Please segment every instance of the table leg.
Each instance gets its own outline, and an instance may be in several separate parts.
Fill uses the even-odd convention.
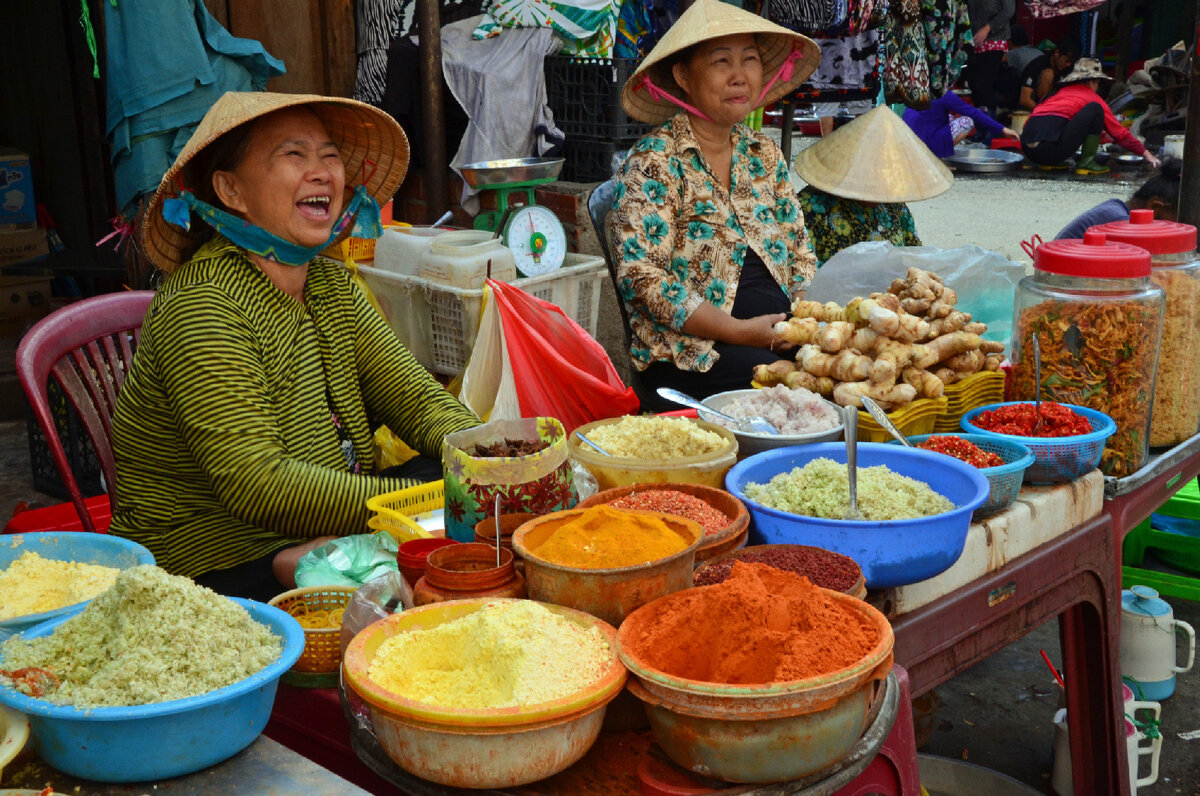
[[[1120,586],[1114,562],[1114,531],[1109,517],[1101,515],[931,604],[894,619],[896,661],[909,671],[913,696],[920,695],[1014,641],[1049,618],[1060,617],[1073,755],[1091,764],[1076,767],[1076,794],[1128,794],[1127,757],[1121,724],[1121,701],[1118,657],[1118,599]]]

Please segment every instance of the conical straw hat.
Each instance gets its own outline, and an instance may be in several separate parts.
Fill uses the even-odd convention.
[[[148,255],[159,268],[169,273],[179,266],[183,252],[189,249],[203,233],[202,222],[194,222],[190,231],[185,231],[167,222],[162,215],[163,200],[178,196],[180,188],[195,191],[200,176],[190,165],[196,155],[225,133],[244,123],[281,109],[302,105],[308,106],[321,120],[340,154],[346,174],[346,200],[359,183],[364,184],[369,194],[382,204],[391,199],[403,180],[409,160],[409,143],[401,127],[390,115],[370,105],[350,99],[317,95],[256,92],[226,92],[214,103],[163,178],[148,207],[142,225],[142,241]],[[352,225],[348,225],[342,236],[349,235]]]
[[[794,168],[799,176],[815,188],[843,198],[879,203],[917,201],[934,197],[949,189],[953,181],[953,174],[912,131],[902,119],[887,106],[880,106],[858,117],[800,153],[794,160]]]
[[[684,94],[664,62],[673,55],[704,41],[736,34],[754,34],[758,43],[762,59],[764,86],[776,72],[794,47],[802,52],[802,57],[796,62],[790,80],[777,80],[759,106],[769,105],[794,90],[815,70],[820,60],[820,49],[812,39],[721,0],[696,0],[677,20],[642,62],[623,87],[621,100],[626,113],[633,118],[652,124],[660,124],[673,116],[681,109],[670,101],[652,98],[646,90],[634,90],[648,73],[658,87],[683,100]]]

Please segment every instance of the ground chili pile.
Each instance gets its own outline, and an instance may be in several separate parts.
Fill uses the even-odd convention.
[[[713,683],[753,684],[800,680],[843,669],[864,659],[879,642],[880,627],[868,619],[869,606],[859,612],[801,576],[760,564],[735,563],[728,579],[712,587],[679,592],[648,604],[649,616],[636,624],[637,630],[628,634],[631,654],[655,669],[679,677]]]
[[[729,524],[730,518],[700,498],[676,490],[662,489],[635,492],[615,499],[607,505],[621,509],[654,511],[684,517],[700,524],[706,535],[712,534],[722,530]]]
[[[1055,402],[1043,401],[1041,407],[1042,427],[1035,432],[1038,420],[1038,412],[1034,403],[1016,403],[980,413],[972,422],[980,428],[997,433],[1028,437],[1062,437],[1082,435],[1093,431],[1090,421],[1063,405]]]
[[[699,586],[711,585],[723,582],[728,578],[736,561],[761,564],[807,577],[816,585],[833,590],[845,592],[855,585],[861,575],[861,568],[850,557],[820,548],[800,545],[770,546],[764,549],[748,548],[727,559],[706,564],[694,575],[694,585]]]
[[[1001,466],[1005,463],[998,454],[980,449],[976,444],[957,436],[931,436],[916,447],[923,449],[946,454],[979,468]]]

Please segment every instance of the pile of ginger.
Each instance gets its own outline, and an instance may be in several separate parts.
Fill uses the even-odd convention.
[[[798,347],[795,362],[783,361],[754,368],[753,379],[766,387],[777,384],[806,388],[830,398],[842,406],[862,406],[862,396],[869,396],[887,410],[902,406],[918,398],[939,398],[945,387],[982,370],[1000,370],[1004,345],[981,339],[987,324],[972,321],[971,315],[953,308],[958,296],[934,273],[910,267],[905,279],[895,279],[886,293],[873,293],[867,298],[855,298],[844,307],[833,302],[795,301],[792,306],[792,317],[775,325],[776,334]]]

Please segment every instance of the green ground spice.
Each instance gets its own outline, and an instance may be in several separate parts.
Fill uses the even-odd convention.
[[[158,567],[145,565],[122,571],[111,589],[96,597],[83,612],[59,625],[51,635],[28,640],[13,637],[0,648],[0,668],[12,670],[35,666],[52,671],[63,681],[61,687],[46,700],[85,708],[141,705],[201,695],[234,683],[265,668],[282,654],[282,642],[270,629],[253,620],[242,606],[183,577],[170,575]]]

